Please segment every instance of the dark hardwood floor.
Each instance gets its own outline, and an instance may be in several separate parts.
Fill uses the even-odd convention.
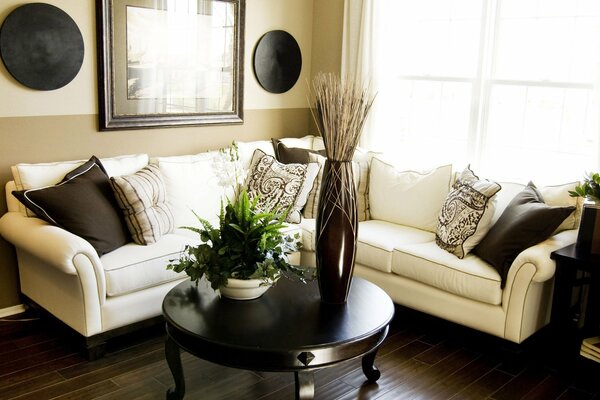
[[[418,399],[562,399],[600,399],[600,365],[578,358],[566,359],[555,354],[560,345],[542,333],[518,347],[496,338],[409,310],[398,307],[389,335],[379,352],[376,362],[383,374],[377,384],[366,384],[358,359],[318,371],[315,376],[316,399],[377,399],[381,400]],[[0,322],[0,399],[164,399],[166,390],[173,382],[164,358],[163,347],[164,335],[162,325],[109,341],[107,357],[89,363],[78,352],[77,339],[72,332],[53,319],[44,316],[37,320],[22,322]],[[254,372],[223,367],[203,361],[184,353],[182,357],[186,379],[186,399],[226,399],[257,400],[293,399],[294,374]],[[32,317],[27,313],[10,318],[14,319]]]

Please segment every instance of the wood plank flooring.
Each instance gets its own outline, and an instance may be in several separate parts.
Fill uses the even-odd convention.
[[[377,384],[366,384],[359,361],[353,360],[334,367],[317,371],[315,377],[315,398],[327,400],[480,399],[508,400],[519,399],[600,399],[600,365],[576,357],[572,359],[556,356],[554,350],[561,347],[541,333],[520,347],[475,331],[406,309],[398,307],[390,333],[379,352],[376,363],[383,374]],[[89,363],[78,353],[77,340],[73,333],[59,322],[43,315],[39,320],[22,322],[0,322],[0,399],[42,400],[47,399],[164,399],[166,390],[174,383],[163,353],[164,334],[161,325],[109,341],[107,357]],[[184,353],[182,357],[187,385],[186,399],[232,400],[274,400],[294,398],[294,379],[292,373],[267,373],[233,369],[209,363]],[[26,313],[9,319],[29,318],[31,314]]]

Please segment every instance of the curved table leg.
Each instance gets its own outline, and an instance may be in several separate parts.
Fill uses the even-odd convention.
[[[167,335],[165,346],[166,359],[175,382],[175,388],[171,388],[167,390],[167,394],[166,396],[167,400],[179,400],[183,399],[185,392],[185,384],[179,346]]]
[[[295,371],[295,400],[312,400],[314,397],[314,375],[312,371]]]
[[[381,374],[377,367],[374,364],[377,352],[379,348],[377,347],[372,351],[363,356],[362,361],[362,369],[369,382],[374,383],[380,378]]]

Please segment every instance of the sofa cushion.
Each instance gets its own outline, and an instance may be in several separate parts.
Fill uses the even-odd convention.
[[[174,218],[168,205],[164,181],[157,165],[149,165],[134,174],[114,177],[109,178],[118,203],[124,215],[127,226],[135,243],[143,245],[154,243],[164,235],[173,231],[174,227]]]
[[[539,191],[530,183],[510,202],[498,220],[492,227],[486,236],[473,251],[477,255],[492,265],[498,272],[504,283],[511,265],[520,252],[548,238],[565,219],[575,210],[575,206],[557,207],[547,206]]]
[[[302,238],[302,250],[309,251],[315,251],[315,237],[314,232],[315,234],[316,219],[312,218],[302,218],[301,222],[297,225],[300,231]]]
[[[66,161],[46,163],[20,163],[11,167],[11,169],[17,190],[24,190],[44,187],[54,185],[60,182],[66,174],[86,162],[86,160],[74,160],[70,161]],[[109,177],[133,173],[142,168],[148,164],[148,154],[138,154],[136,155],[127,155],[109,158],[102,158],[100,161]],[[34,216],[35,214],[21,205],[20,211],[30,216]]]
[[[393,166],[384,162],[375,156],[371,163],[369,175],[369,202],[371,218],[382,220],[426,230],[432,232],[436,231],[438,215],[449,191],[452,169],[451,165],[442,166],[431,171],[424,173],[413,171],[399,171]]]
[[[580,182],[571,182],[566,184],[556,185],[552,185],[540,187],[538,189],[543,198],[545,203],[550,206],[569,206],[576,207],[576,210],[565,219],[557,228],[554,233],[560,232],[564,230],[573,229],[577,229],[579,225],[579,220],[581,216],[581,211],[584,199],[580,197],[576,198],[570,196],[568,191],[574,191],[574,189]]]
[[[305,218],[312,219],[316,218],[317,216],[319,201],[320,189],[323,177],[323,172],[325,164],[326,158],[318,154],[312,153],[309,156],[309,161],[318,164],[319,168],[319,171],[311,189],[308,196],[307,201],[305,205],[302,213]],[[353,164],[353,172],[356,168]],[[357,206],[358,209],[358,203]]]
[[[356,262],[365,266],[385,272],[391,272],[392,255],[395,247],[406,244],[429,242],[434,240],[435,235],[430,232],[406,226],[394,224],[386,221],[374,220],[364,221],[359,223],[357,246]]]
[[[438,220],[436,235],[436,244],[443,249],[461,258],[470,252],[482,239],[489,230],[495,206],[495,195],[502,188],[498,183],[487,180],[480,180],[468,166],[458,176],[442,207]]]
[[[357,207],[358,221],[365,221],[371,219],[369,199],[369,170],[374,153],[366,151],[360,148],[357,148],[354,153],[353,158],[353,175],[356,191]]]
[[[158,165],[164,180],[168,200],[174,219],[176,227],[185,226],[198,226],[199,223],[193,212],[211,221],[219,215],[221,203],[221,198],[229,194],[219,184],[219,180],[214,170],[215,158],[219,156],[218,150],[195,155],[191,155],[153,158],[151,162]]]
[[[155,286],[171,281],[185,278],[186,274],[179,274],[165,268],[172,259],[178,259],[187,244],[195,245],[199,242],[184,235],[168,234],[161,238],[158,242],[145,246],[130,243],[115,250],[101,257],[105,275],[107,296],[117,296]]]
[[[50,223],[58,226],[88,241],[100,255],[107,253],[125,244],[131,240],[110,185],[109,179],[101,163],[95,156],[67,174],[61,182],[56,185],[13,192],[14,196],[22,202],[28,209],[33,210],[38,217]]]
[[[258,203],[259,207],[279,207],[283,209],[290,207],[286,218],[286,222],[297,223],[301,222],[301,211],[306,203],[309,193],[313,186],[314,181],[319,171],[319,167],[317,163],[301,164],[283,164],[279,162],[272,156],[266,154],[257,148],[252,161],[246,184],[250,198],[259,197]]]
[[[250,168],[251,163],[256,149],[259,149],[266,154],[275,157],[275,154],[271,140],[259,140],[261,141],[244,142],[240,142],[236,141],[235,143],[238,149],[238,154],[241,166],[247,172]]]
[[[392,266],[392,272],[405,277],[460,296],[495,305],[500,305],[502,296],[501,281],[500,276],[496,270],[478,257],[469,254],[462,259],[458,258],[437,246],[433,240],[426,243],[408,244],[397,246],[393,253]]]

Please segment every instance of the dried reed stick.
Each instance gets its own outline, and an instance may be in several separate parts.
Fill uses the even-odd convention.
[[[313,80],[313,91],[316,102],[314,110],[311,111],[319,132],[323,139],[327,158],[334,161],[351,161],[362,132],[363,127],[375,97],[369,95],[370,88],[361,86],[355,81],[347,77],[343,80],[334,74],[319,72]]]

